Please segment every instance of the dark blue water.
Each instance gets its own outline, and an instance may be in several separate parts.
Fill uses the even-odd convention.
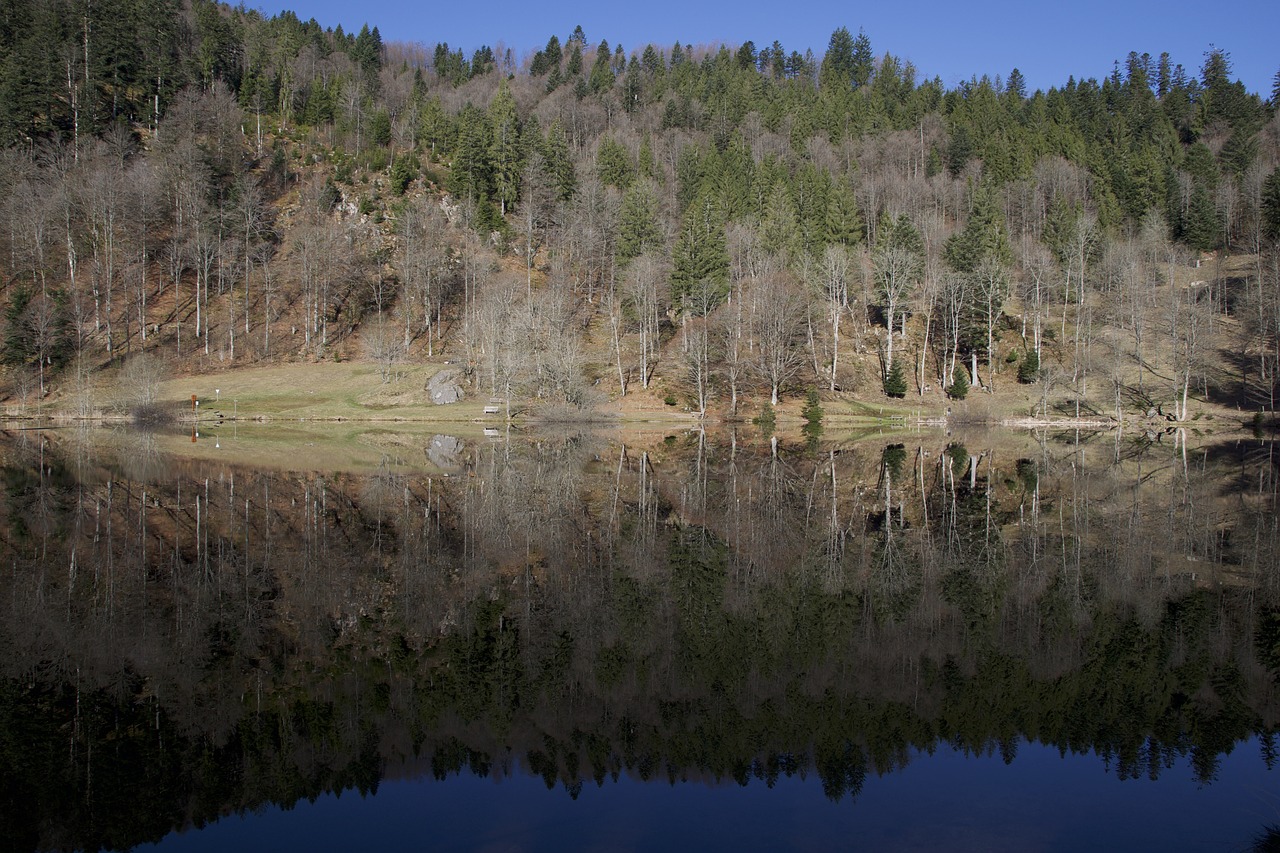
[[[362,797],[353,792],[243,816],[230,816],[202,830],[179,833],[139,850],[185,853],[228,851],[459,850],[510,851],[727,849],[813,850],[818,849],[1024,851],[1127,850],[1244,851],[1265,825],[1280,822],[1280,774],[1266,767],[1257,740],[1243,743],[1221,761],[1219,781],[1199,785],[1186,762],[1177,762],[1158,779],[1118,779],[1097,755],[1061,755],[1053,748],[1021,741],[1010,765],[999,755],[972,756],[943,746],[932,755],[915,754],[905,769],[868,780],[856,800],[828,801],[817,778],[782,777],[771,789],[763,783],[644,782],[625,775],[598,788],[589,782],[575,801],[560,787],[550,791],[539,777],[519,775],[496,781],[467,774],[446,779],[384,781],[375,796]]]

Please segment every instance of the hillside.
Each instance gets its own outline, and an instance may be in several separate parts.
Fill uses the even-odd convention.
[[[20,0],[0,38],[0,199],[4,212],[0,403],[7,415],[172,415],[212,382],[182,378],[269,366],[314,365],[287,383],[344,383],[321,365],[366,364],[359,405],[327,416],[433,417],[424,380],[446,365],[459,371],[469,400],[514,400],[517,411],[559,416],[593,408],[644,417],[751,417],[774,405],[798,411],[809,388],[832,410],[940,413],[960,405],[968,417],[1189,419],[1204,413],[1274,411],[1280,354],[1280,121],[1270,103],[1231,80],[1230,54],[1210,49],[1197,76],[1165,56],[1129,55],[1112,74],[1028,94],[1017,71],[948,88],[840,27],[822,59],[773,47],[646,46],[630,53],[575,31],[519,63],[510,52],[433,50],[385,40],[376,26],[351,35],[287,13],[271,18],[198,0],[124,0],[91,8]],[[94,40],[65,21],[84,19]]]

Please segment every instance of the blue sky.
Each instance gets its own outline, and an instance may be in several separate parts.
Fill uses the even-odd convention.
[[[267,15],[289,8],[303,18],[356,30],[365,22],[378,26],[384,40],[420,42],[430,46],[442,40],[469,53],[481,44],[505,43],[519,57],[543,45],[553,32],[563,40],[579,23],[593,45],[603,38],[630,51],[645,44],[726,42],[735,45],[749,39],[762,46],[777,38],[788,51],[812,48],[820,58],[831,32],[839,26],[866,32],[877,55],[887,51],[913,62],[924,77],[940,76],[947,86],[981,73],[1005,75],[1018,66],[1031,89],[1063,84],[1068,77],[1103,77],[1132,50],[1158,55],[1164,50],[1191,72],[1197,72],[1210,45],[1229,51],[1235,74],[1250,90],[1268,98],[1280,61],[1280,0],[1239,0],[1215,3],[1178,0],[1078,0],[1044,3],[1007,0],[979,3],[933,0],[904,3],[775,2],[700,3],[695,0],[571,3],[560,0],[410,3],[387,0],[294,0],[290,5],[257,5]]]

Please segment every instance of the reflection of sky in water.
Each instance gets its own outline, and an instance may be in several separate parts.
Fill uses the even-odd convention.
[[[1021,742],[1012,765],[1006,766],[998,754],[973,759],[941,746],[934,755],[916,755],[906,769],[867,780],[856,802],[833,803],[824,796],[818,776],[780,778],[773,789],[754,779],[745,789],[732,782],[714,786],[693,783],[641,782],[625,777],[598,788],[588,780],[576,802],[560,787],[549,791],[539,777],[520,776],[497,783],[465,773],[438,784],[433,780],[384,782],[375,797],[362,798],[354,792],[242,818],[230,817],[201,831],[190,831],[138,850],[188,851],[325,850],[478,850],[482,851],[800,849],[1044,851],[1051,850],[1244,850],[1266,823],[1280,823],[1280,777],[1265,768],[1256,739],[1222,757],[1217,783],[1198,787],[1184,758],[1157,780],[1118,780],[1095,755],[1060,757],[1056,749]]]

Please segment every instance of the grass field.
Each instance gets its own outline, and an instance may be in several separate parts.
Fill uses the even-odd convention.
[[[216,374],[190,376],[160,382],[158,399],[187,415],[192,394],[199,399],[199,420],[203,422],[219,418],[245,420],[389,420],[471,421],[485,418],[483,410],[489,399],[469,396],[457,404],[440,407],[431,402],[425,385],[442,364],[401,365],[388,380],[379,365],[352,362],[290,364],[242,369]],[[489,416],[488,420],[501,420],[503,416]]]

